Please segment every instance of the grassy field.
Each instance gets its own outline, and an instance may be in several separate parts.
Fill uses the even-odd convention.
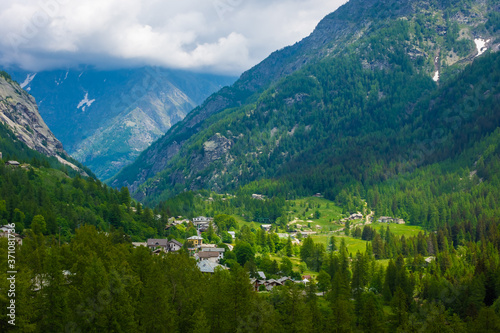
[[[373,223],[370,227],[377,229],[375,230],[379,231],[379,229],[383,227],[385,229],[389,224],[389,226],[391,233],[397,236],[405,235],[406,236],[415,236],[420,232],[424,230],[421,227],[404,224],[400,225],[401,224],[397,224],[389,223],[391,224],[383,223]]]
[[[297,219],[300,221],[296,223],[304,225],[311,224],[311,226],[320,225],[323,230],[336,230],[342,226],[333,222],[342,219],[342,209],[333,202],[323,198],[313,197],[309,197],[301,199],[290,201],[292,206],[287,214],[290,221]],[[315,212],[319,211],[319,218],[315,218]]]
[[[345,241],[349,255],[354,257],[358,251],[362,253],[366,251],[366,241],[348,236],[345,236],[343,231],[332,233],[331,231],[345,227],[338,222],[343,217],[342,209],[336,206],[334,202],[321,198],[311,197],[295,200],[290,202],[291,206],[287,216],[290,221],[298,219],[297,223],[303,225],[303,230],[310,224],[312,230],[318,233],[311,236],[315,243],[323,243],[327,248],[331,235],[335,236],[337,241],[337,246],[340,246],[341,240]],[[370,226],[379,232],[381,228],[385,229],[389,226],[390,231],[399,238],[402,234],[408,237],[415,236],[420,232],[422,232],[422,228],[417,226],[380,223],[373,223]],[[257,229],[261,223],[253,222],[247,222],[241,216],[233,215],[237,222],[240,229],[244,224]],[[294,265],[294,270],[299,271],[300,258],[296,257],[289,258]],[[351,230],[357,226],[363,229],[363,221],[353,221],[351,226]],[[317,276],[316,272],[305,270],[302,275],[306,275]],[[385,268],[390,260],[386,259],[378,261]],[[271,259],[275,259],[280,263],[282,258],[277,255],[270,255]],[[315,211],[319,211],[319,218],[314,218]],[[316,224],[322,227],[320,229],[315,229]]]

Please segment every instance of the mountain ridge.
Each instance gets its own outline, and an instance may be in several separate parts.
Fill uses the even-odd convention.
[[[498,49],[498,33],[495,27],[497,8],[493,2],[459,1],[461,8],[456,3],[377,1],[351,1],[323,19],[313,34],[297,44],[274,53],[260,64],[247,72],[232,86],[213,95],[141,155],[135,163],[125,169],[110,182],[114,186],[129,185],[137,198],[162,197],[188,190],[206,188],[220,191],[263,177],[273,177],[285,174],[291,159],[298,159],[298,153],[313,149],[318,142],[327,142],[331,149],[339,149],[346,136],[353,141],[357,135],[351,128],[361,128],[368,133],[380,125],[387,126],[387,132],[405,123],[403,117],[412,118],[411,111],[419,102],[418,90],[424,97],[459,72],[479,54],[474,43],[477,39],[488,41],[487,49]],[[197,165],[208,152],[203,143],[220,141],[227,151],[201,169]],[[289,153],[269,138],[286,130],[290,133],[277,140],[294,148]],[[414,91],[405,91],[402,99],[389,83],[403,86],[412,81]],[[313,116],[336,125],[337,135],[323,136],[332,130],[317,122]],[[291,121],[287,128],[277,122],[275,127],[268,123],[287,120]],[[314,50],[311,44],[287,58],[287,52],[293,53],[308,43],[319,46]],[[338,116],[325,118],[324,112],[333,110]],[[347,79],[337,80],[329,72],[336,72]],[[371,122],[363,123],[360,117],[371,116]],[[438,74],[437,85],[431,86],[432,78]],[[351,30],[345,20],[353,20]],[[339,33],[337,27],[344,27],[343,33]],[[283,155],[271,157],[274,151]],[[334,36],[329,36],[325,31],[333,31]],[[276,112],[284,114],[281,118],[275,116]],[[287,74],[287,68],[292,68],[292,74]],[[323,76],[320,82],[314,78]],[[348,114],[342,107],[352,111]],[[336,82],[338,89],[330,83]],[[352,77],[355,72],[360,78]],[[271,67],[271,74],[265,72]]]

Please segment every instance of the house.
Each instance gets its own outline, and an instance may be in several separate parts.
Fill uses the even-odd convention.
[[[165,252],[176,252],[180,250],[182,248],[183,244],[178,241],[174,239],[170,240],[166,239],[148,239],[146,244],[149,249],[156,253],[157,250]]]
[[[8,161],[4,164],[7,166],[12,166],[16,167],[20,166],[20,163],[17,161],[16,161],[10,160],[12,161]]]
[[[9,240],[14,240],[18,245],[22,245],[22,238],[19,234],[15,233],[15,229],[14,229],[13,225],[5,225],[1,227],[0,228],[0,237],[3,237],[8,239]]]
[[[321,193],[317,193],[312,196],[316,197],[322,197]]]
[[[0,232],[9,232],[13,233],[15,232],[15,228],[13,224],[6,224],[8,225],[4,225],[0,227]]]
[[[204,251],[200,251],[194,255],[195,259],[199,261],[203,261],[206,260],[218,263],[220,259],[220,256],[218,252]]]
[[[389,223],[393,221],[393,218],[391,217],[385,216],[381,216],[377,221],[377,222],[382,223]]]
[[[142,246],[147,247],[147,242],[132,242],[133,247],[136,248]]]
[[[225,250],[224,248],[202,248],[202,252],[208,252],[217,253],[218,255],[218,259],[223,259]]]
[[[300,233],[303,237],[307,237],[311,235],[317,234],[317,232],[311,231],[301,231],[297,232]]]
[[[173,239],[168,242],[168,252],[176,252],[180,250],[182,248],[183,244],[178,241],[174,239]]]
[[[391,223],[401,224],[405,224],[405,222],[403,219],[390,217],[386,216],[381,216],[377,221],[381,223]]]
[[[289,277],[282,277],[277,280],[277,281],[282,284],[283,284],[287,281],[291,281],[293,280]]]
[[[197,217],[196,217],[192,219],[193,224],[200,223],[208,223],[214,220],[213,219],[213,218],[201,216]]]
[[[364,218],[363,217],[363,215],[362,214],[358,212],[358,213],[351,214],[348,219],[351,220],[355,220]]]
[[[207,231],[210,225],[210,223],[208,222],[198,222],[193,224],[198,232],[203,232]]]
[[[270,291],[273,288],[277,286],[281,286],[283,284],[273,279],[269,279],[271,280],[267,280],[264,284],[266,286],[266,290]]]
[[[227,269],[226,267],[217,263],[207,260],[202,260],[204,261],[199,261],[197,264],[197,266],[203,274],[204,273],[212,273],[212,275],[215,271],[215,269],[219,267],[223,269]]]
[[[162,251],[169,252],[167,251],[168,243],[168,239],[148,239],[147,242],[147,247],[153,251],[159,249],[164,250]]]
[[[269,232],[272,227],[272,225],[270,224],[262,224],[261,227],[264,231]]]
[[[235,232],[233,231],[228,231],[228,234],[231,235],[231,236],[233,240],[237,237],[235,237]]]
[[[259,287],[264,284],[265,280],[261,279],[250,279],[250,283],[252,284],[254,291],[259,291]]]
[[[205,216],[201,216],[193,218],[192,222],[195,227],[199,232],[203,232],[207,230],[208,230],[211,221],[212,223],[213,219],[214,218],[203,217]]]
[[[264,200],[264,196],[260,194],[252,194],[252,198],[255,199],[260,200]]]
[[[197,248],[201,247],[201,246],[203,242],[203,238],[199,236],[192,236],[187,239],[191,244],[192,247],[197,247]]]
[[[294,281],[289,277],[282,277],[278,279],[277,280],[273,279],[266,280],[263,272],[256,272],[258,273],[260,278],[254,279],[250,279],[250,281],[255,291],[259,291],[259,287],[262,285],[266,287],[264,288],[268,291],[272,290],[274,287],[283,285],[288,281]]]

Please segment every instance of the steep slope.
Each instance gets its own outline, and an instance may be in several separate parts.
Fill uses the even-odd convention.
[[[378,1],[371,0],[363,2],[355,1],[348,2],[337,11],[329,15],[319,23],[314,32],[308,37],[296,44],[275,52],[259,64],[245,73],[230,87],[226,87],[211,96],[201,105],[187,115],[183,122],[177,124],[138,158],[136,162],[125,169],[109,182],[114,186],[129,186],[133,190],[149,178],[164,169],[186,140],[199,131],[207,118],[228,108],[237,107],[256,99],[258,94],[275,82],[310,63],[329,55],[337,54],[343,51],[345,45],[359,38],[359,34],[370,25],[370,20],[364,21],[359,19],[363,11],[371,11],[384,16],[398,15],[401,11],[408,10],[409,2],[405,1],[406,5],[395,9],[390,6],[380,5]]]
[[[278,177],[291,180],[306,192],[331,190],[333,196],[344,186],[360,181],[374,181],[378,177],[384,177],[384,168],[404,158],[407,164],[418,166],[425,164],[426,160],[409,158],[407,140],[413,140],[414,148],[424,141],[423,130],[416,125],[430,108],[423,103],[433,101],[445,92],[440,87],[455,80],[457,75],[483,51],[476,48],[476,44],[484,42],[487,49],[498,50],[498,4],[493,1],[474,2],[462,1],[441,3],[421,1],[357,1],[353,0],[323,20],[312,35],[300,43],[276,53],[244,75],[233,86],[214,95],[149,149],[132,165],[121,172],[112,183],[116,186],[131,185],[139,197],[152,199],[169,196],[185,189],[209,188],[216,190],[228,190],[257,179]],[[399,150],[391,151],[389,138],[397,137],[406,142]],[[477,120],[477,107],[470,119]],[[139,186],[155,173],[154,178]],[[451,130],[460,131],[462,126]]]
[[[155,140],[162,136],[173,124],[183,119],[186,114],[213,92],[235,81],[230,77],[200,74],[149,67],[144,68],[103,71],[84,68],[80,70],[62,70],[33,73],[22,71],[13,71],[12,76],[39,101],[40,112],[50,127],[72,156],[88,166],[101,178],[105,179],[112,176],[120,169],[132,161]]]
[[[67,155],[60,141],[52,133],[40,115],[34,98],[21,88],[15,81],[11,80],[10,76],[4,72],[0,76],[0,121],[15,134],[16,138],[24,143],[30,148],[43,154],[50,157],[55,157],[59,162],[68,166],[76,170],[80,170]]]

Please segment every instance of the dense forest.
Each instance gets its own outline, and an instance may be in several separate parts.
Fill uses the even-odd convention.
[[[389,233],[384,235],[383,246],[396,249],[386,268],[378,264],[370,251],[350,257],[341,241],[336,250],[325,252],[321,258],[317,280],[304,285],[290,282],[262,294],[254,291],[249,278],[249,264],[233,263],[231,270],[217,270],[214,275],[200,273],[195,263],[186,253],[152,256],[149,249],[141,247],[135,249],[121,236],[100,232],[90,225],[79,228],[74,238],[67,244],[60,245],[44,236],[39,226],[34,226],[16,252],[17,277],[16,282],[16,327],[9,325],[7,316],[2,312],[0,326],[2,331],[37,332],[147,332],[356,332],[497,332],[500,328],[500,231],[497,224],[488,224],[471,231],[468,225],[457,225],[457,230],[466,231],[467,236],[456,244],[452,241],[454,231],[445,228],[414,240],[392,239]],[[7,239],[1,239],[1,289],[7,290]],[[306,258],[312,244],[303,243],[300,253]],[[8,298],[2,293],[0,300],[3,308],[7,307]],[[421,255],[434,254],[434,260],[426,262]]]

